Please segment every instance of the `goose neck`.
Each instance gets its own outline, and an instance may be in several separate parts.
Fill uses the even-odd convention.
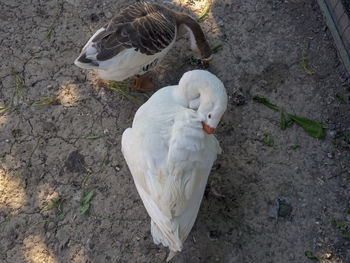
[[[178,27],[183,26],[189,34],[191,42],[191,48],[195,53],[199,53],[201,59],[206,59],[210,58],[211,54],[211,50],[203,32],[199,24],[193,19],[189,16],[185,14],[181,13],[176,13],[175,18],[176,16],[176,22]]]

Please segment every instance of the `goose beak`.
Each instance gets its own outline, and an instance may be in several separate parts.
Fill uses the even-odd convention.
[[[215,132],[214,131],[215,129],[206,124],[204,124],[206,123],[202,121],[201,124],[202,122],[203,129],[207,134],[211,134]]]

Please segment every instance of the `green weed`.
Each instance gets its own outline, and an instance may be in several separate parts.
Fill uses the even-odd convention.
[[[197,22],[201,22],[204,21],[204,20],[210,9],[210,5],[207,5],[200,15],[199,16],[198,15]]]
[[[303,48],[302,49],[302,55],[300,60],[298,64],[298,67],[302,70],[309,75],[312,75],[316,73],[308,66],[308,65],[311,60],[312,62],[312,59],[311,59],[306,55],[308,50],[308,45],[309,47],[307,40],[305,39]]]

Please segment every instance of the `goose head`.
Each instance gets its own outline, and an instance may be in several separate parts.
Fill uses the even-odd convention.
[[[180,32],[187,31],[190,37],[191,49],[194,53],[196,58],[200,59],[203,64],[207,67],[212,59],[212,52],[207,40],[198,22],[189,16],[183,13],[175,12],[175,18]]]
[[[200,122],[202,123],[203,129],[207,134],[212,134],[217,126],[227,107],[227,96],[225,88],[223,84],[216,76],[209,72],[204,70],[194,70],[192,71],[186,72],[180,80],[178,89],[176,89],[182,100],[184,106],[196,111]]]

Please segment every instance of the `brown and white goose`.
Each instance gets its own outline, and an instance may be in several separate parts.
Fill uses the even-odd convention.
[[[79,56],[75,61],[75,65],[84,69],[92,69],[104,80],[122,81],[132,76],[143,74],[160,63],[160,62],[173,45],[180,27],[184,27],[189,32],[191,43],[191,48],[196,55],[200,57],[203,63],[208,63],[211,59],[211,50],[200,26],[196,21],[186,14],[173,11],[162,5],[148,2],[137,2],[124,9],[107,24],[101,28],[90,38]],[[138,78],[134,82],[133,88],[141,90],[153,89],[153,85]]]

